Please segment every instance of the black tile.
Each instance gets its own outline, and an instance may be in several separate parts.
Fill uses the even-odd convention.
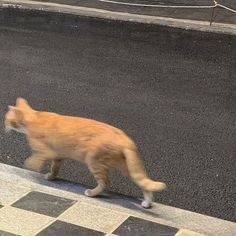
[[[12,205],[14,207],[42,214],[54,217],[58,216],[75,203],[76,201],[69,199],[58,197],[56,196],[43,193],[34,191],[32,191]]]
[[[16,236],[18,235],[14,234],[8,232],[2,231],[0,229],[0,236]]]
[[[164,225],[145,220],[133,217],[129,217],[121,226],[114,231],[114,234],[124,236],[150,236],[174,236],[178,231],[178,229]]]
[[[55,222],[45,229],[38,234],[36,235],[39,236],[66,236],[76,236],[74,235],[83,236],[100,236],[105,234],[101,232],[100,232],[90,229],[75,225],[60,221],[57,221]]]

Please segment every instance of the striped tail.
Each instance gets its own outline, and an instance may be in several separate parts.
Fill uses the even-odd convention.
[[[165,183],[151,180],[152,179],[148,178],[145,171],[142,163],[138,157],[136,151],[128,149],[125,149],[123,152],[126,162],[129,174],[133,181],[142,189],[146,191],[150,191],[151,192],[164,190],[166,187]]]

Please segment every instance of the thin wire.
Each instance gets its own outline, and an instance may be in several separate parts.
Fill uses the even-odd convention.
[[[218,6],[225,9],[230,11],[234,13],[236,13],[236,10],[232,9],[221,4],[216,3],[218,4],[215,6]]]
[[[147,7],[164,8],[180,8],[185,9],[183,8],[194,9],[206,9],[220,7],[225,9],[234,13],[236,13],[236,10],[233,9],[225,6],[221,4],[218,4],[217,1],[214,0],[215,5],[202,5],[198,6],[194,5],[190,6],[170,5],[165,5],[149,4],[133,3],[123,2],[119,2],[111,0],[98,0],[101,2],[116,4],[123,5],[132,6]]]
[[[98,0],[101,2],[111,3],[115,4],[124,5],[133,6],[148,7],[165,8],[213,8],[217,5],[206,6],[208,5],[204,6],[187,6],[171,5],[163,5],[151,4],[131,3],[123,2],[119,2],[111,0]]]

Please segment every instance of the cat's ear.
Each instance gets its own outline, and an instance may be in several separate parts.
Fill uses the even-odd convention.
[[[11,117],[16,120],[22,121],[24,117],[24,115],[22,111],[16,107],[14,106],[8,106]]]
[[[31,108],[26,100],[27,99],[25,99],[21,97],[17,98],[16,102],[16,106],[19,107],[30,108],[31,110]]]

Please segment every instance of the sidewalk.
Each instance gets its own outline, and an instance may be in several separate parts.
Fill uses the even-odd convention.
[[[96,198],[89,198],[83,195],[83,193],[86,187],[79,184],[58,180],[51,182],[44,180],[42,175],[22,169],[3,164],[0,164],[0,236],[17,235],[87,235],[91,236],[102,235],[133,235],[137,236],[141,235],[156,236],[160,235],[171,236],[197,236],[210,235],[229,236],[236,235],[236,224],[231,222],[167,206],[161,204],[155,203],[152,209],[146,210],[140,207],[140,201],[123,196],[105,192],[103,196]]]
[[[181,19],[186,19],[200,21],[210,21],[212,13],[213,8],[167,8],[162,8],[147,5],[182,6],[214,6],[214,0],[201,0],[196,1],[192,0],[184,0],[172,1],[166,0],[162,1],[154,0],[147,0],[145,1],[137,0],[79,0],[81,1],[75,0],[33,0],[31,1],[37,2],[41,2],[54,3],[62,5],[66,5],[83,7],[87,8],[105,10],[113,12],[120,12],[140,15],[153,16]],[[215,12],[213,20],[214,22],[230,24],[236,24],[236,13],[218,7]],[[236,2],[233,0],[217,0],[218,3],[235,10],[236,8]],[[148,6],[136,5],[136,4],[142,4]],[[132,4],[134,5],[129,5],[129,3]]]
[[[79,1],[75,0],[0,0],[0,13],[4,14],[4,10],[8,11],[8,15],[11,16],[24,11],[31,13],[31,17],[38,12],[43,13],[51,17],[51,13],[68,14],[71,16],[89,17],[110,20],[134,22],[137,23],[153,24],[189,30],[193,30],[209,32],[226,33],[235,34],[236,30],[236,13],[217,7],[214,12],[214,16],[212,17],[213,10],[213,8],[196,8],[192,9],[174,8],[166,8],[146,7],[123,5],[119,5],[120,0],[114,1],[119,3],[104,2],[99,0],[83,0]],[[145,3],[159,4],[162,5],[198,6],[214,6],[213,0],[201,1],[197,2],[193,1],[182,0],[180,4],[160,1],[146,1]],[[228,2],[217,1],[234,10],[236,9],[236,5],[233,0],[226,1]],[[212,19],[212,24],[210,27],[210,21]],[[141,1],[134,1],[140,4]],[[127,0],[127,4],[131,1]]]

